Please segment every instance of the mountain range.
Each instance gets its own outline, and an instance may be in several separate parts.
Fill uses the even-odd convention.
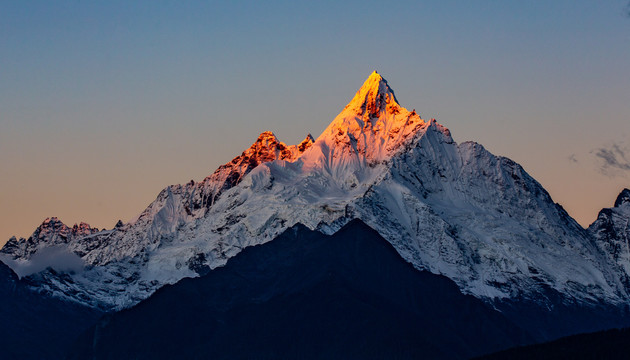
[[[504,343],[509,344],[548,340],[570,334],[630,325],[630,190],[624,188],[611,209],[603,209],[588,230],[581,227],[522,167],[508,158],[493,155],[476,142],[455,143],[449,130],[434,119],[426,120],[401,106],[387,81],[374,71],[343,110],[315,140],[309,133],[299,145],[285,145],[271,132],[263,132],[248,149],[201,181],[166,187],[138,217],[126,223],[120,222],[112,229],[98,230],[83,223],[70,228],[54,217],[48,219],[27,239],[11,238],[0,251],[0,259],[10,266],[34,291],[81,306],[107,312],[143,308],[143,300],[153,301],[167,291],[157,290],[186,278],[199,278],[199,284],[206,284],[234,257],[252,247],[277,242],[290,230],[313,231],[323,236],[334,236],[358,219],[392,246],[399,258],[421,274],[431,274],[452,283],[462,297],[471,298],[500,315],[520,337]],[[456,357],[482,354],[472,351],[456,353]]]

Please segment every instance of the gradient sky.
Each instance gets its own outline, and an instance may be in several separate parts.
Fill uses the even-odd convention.
[[[366,1],[268,2],[122,1],[0,1],[0,246],[12,235],[27,237],[46,217],[56,216],[69,225],[82,221],[98,227],[112,228],[118,219],[129,220],[143,210],[166,185],[202,179],[250,145],[262,131],[271,130],[285,143],[298,143],[309,131],[316,137],[351,98],[373,69],[388,79],[402,105],[449,127],[456,142],[475,140],[494,153],[516,160],[550,192],[583,226],[593,221],[602,207],[610,207],[622,187],[630,187],[630,19],[627,0],[559,1],[420,1],[400,2]]]

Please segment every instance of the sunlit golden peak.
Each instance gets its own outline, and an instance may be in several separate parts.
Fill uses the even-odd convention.
[[[349,104],[344,108],[355,112],[358,115],[378,116],[379,113],[387,108],[398,107],[399,105],[393,91],[389,86],[387,82],[377,71],[373,71],[355,95]]]

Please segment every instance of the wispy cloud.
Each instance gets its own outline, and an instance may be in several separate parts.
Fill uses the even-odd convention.
[[[600,160],[600,172],[607,176],[613,177],[618,175],[622,172],[630,172],[630,152],[626,146],[618,143],[613,143],[613,144],[593,150],[594,155]]]
[[[11,259],[9,256],[2,256],[0,258],[7,266],[11,267],[16,274],[21,277],[42,271],[49,267],[59,272],[79,272],[84,268],[85,264],[83,260],[77,255],[73,253],[65,247],[59,246],[51,246],[40,250],[34,254],[30,260],[23,261]]]

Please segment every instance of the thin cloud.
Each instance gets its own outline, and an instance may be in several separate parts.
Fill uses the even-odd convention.
[[[26,261],[14,260],[8,256],[4,256],[0,259],[16,273],[20,278],[26,276],[42,271],[50,267],[58,272],[78,272],[82,271],[85,265],[84,261],[77,255],[72,252],[65,247],[59,246],[53,246],[41,249],[33,255],[31,259]]]
[[[607,176],[617,176],[621,172],[630,172],[630,154],[628,150],[625,146],[614,143],[606,147],[602,147],[595,150],[594,154],[601,162],[600,172]]]

